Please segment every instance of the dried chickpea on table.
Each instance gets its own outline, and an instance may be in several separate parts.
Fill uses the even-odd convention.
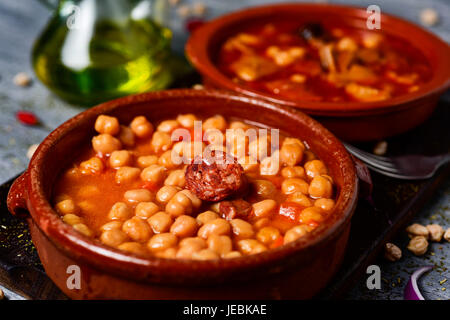
[[[323,223],[333,212],[336,190],[327,168],[301,140],[281,135],[279,149],[271,150],[271,134],[246,135],[247,130],[258,128],[242,121],[227,119],[219,115],[204,119],[199,119],[193,114],[185,114],[153,125],[143,116],[137,116],[128,124],[122,124],[114,117],[100,114],[95,123],[97,134],[70,167],[62,173],[55,187],[54,207],[64,221],[85,236],[92,237],[106,245],[142,256],[203,260],[236,257],[263,252],[303,237]],[[195,135],[191,141],[173,141],[172,134],[175,130],[184,128],[195,134],[194,123],[197,119],[202,121],[201,137]],[[211,161],[201,157],[206,147],[212,150],[210,155],[227,162]]]

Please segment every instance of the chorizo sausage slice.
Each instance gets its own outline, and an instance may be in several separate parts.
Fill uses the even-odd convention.
[[[242,199],[236,199],[238,200],[225,201],[219,202],[219,211],[222,217],[227,220],[238,219],[236,218],[243,219],[247,219],[249,215],[250,215],[252,211],[252,207],[250,203]]]
[[[202,157],[198,156],[193,160],[191,164],[187,166],[185,174],[186,180],[186,187],[199,198],[206,201],[220,201],[230,196],[244,192],[248,185],[247,180],[242,167],[232,156],[222,151],[216,150],[212,150],[210,156]]]

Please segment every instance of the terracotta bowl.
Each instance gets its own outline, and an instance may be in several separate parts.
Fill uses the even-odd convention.
[[[368,15],[365,9],[324,4],[280,4],[251,8],[223,16],[211,21],[195,31],[186,45],[186,52],[190,61],[202,75],[206,86],[227,89],[280,104],[297,108],[313,116],[339,137],[349,141],[364,141],[380,139],[401,133],[415,127],[427,119],[435,108],[439,97],[450,85],[450,47],[434,35],[413,24],[399,18],[385,14],[381,14],[381,31],[404,39],[420,50],[427,59],[433,71],[432,79],[415,92],[379,102],[347,102],[343,103],[298,101],[286,100],[276,95],[252,90],[244,85],[237,84],[217,69],[214,61],[221,44],[230,36],[241,30],[247,23],[262,22],[270,22],[272,18],[295,17],[300,22],[324,22],[341,25],[357,29],[367,29],[366,22]]]
[[[303,113],[260,100],[227,92],[200,90],[172,90],[126,97],[99,105],[80,114],[61,125],[41,143],[24,174],[14,182],[8,196],[8,208],[14,214],[28,217],[32,238],[47,274],[65,294],[76,299],[201,299],[308,298],[315,294],[326,285],[341,263],[349,234],[350,220],[357,202],[358,184],[354,163],[342,145],[329,131]],[[257,255],[219,261],[196,261],[140,257],[102,245],[99,241],[83,236],[61,220],[50,204],[53,188],[58,175],[72,162],[74,153],[83,146],[90,143],[96,118],[100,114],[108,114],[118,117],[121,122],[129,123],[135,115],[144,115],[153,122],[174,117],[181,113],[192,113],[202,116],[209,116],[219,113],[225,116],[252,120],[284,131],[290,135],[307,141],[311,148],[327,165],[336,184],[338,192],[335,212],[325,224],[305,238],[273,250]],[[67,270],[72,264],[81,267],[81,289],[69,289],[66,284],[69,276]]]

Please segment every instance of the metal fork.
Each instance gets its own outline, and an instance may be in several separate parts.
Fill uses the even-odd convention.
[[[432,177],[441,166],[450,161],[450,153],[434,156],[412,155],[393,157],[385,157],[372,154],[359,149],[347,143],[343,143],[347,150],[353,155],[361,160],[371,169],[379,173],[390,177],[407,180],[413,180],[426,179]]]

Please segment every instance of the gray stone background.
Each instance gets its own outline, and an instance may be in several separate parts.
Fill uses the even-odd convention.
[[[30,61],[30,53],[34,41],[50,17],[51,12],[36,0],[1,0],[0,5],[0,184],[18,174],[25,169],[28,163],[27,150],[30,145],[40,143],[49,132],[66,120],[85,109],[65,103],[53,95],[34,77]],[[425,298],[449,300],[450,296],[450,280],[442,284],[438,282],[450,277],[448,267],[450,267],[450,243],[433,243],[425,256],[417,258],[404,249],[401,261],[391,264],[380,259],[383,283],[381,290],[367,290],[364,278],[348,295],[348,299],[402,299],[404,287],[410,274],[417,268],[424,265],[434,264],[440,267],[422,277],[420,284]],[[450,43],[450,0],[372,0],[368,1],[342,0],[334,0],[329,3],[350,4],[363,7],[373,4],[379,5],[382,11],[396,15],[418,23],[421,10],[428,8],[434,8],[439,14],[439,23],[428,29],[440,36],[444,40]],[[182,54],[184,42],[187,37],[185,30],[185,19],[178,14],[179,6],[201,3],[205,5],[206,10],[204,18],[207,19],[235,9],[266,3],[281,2],[272,0],[215,0],[193,1],[183,0],[171,11],[168,25],[174,32],[173,48]],[[425,224],[437,223],[450,228],[450,182],[448,180],[417,216],[413,221]],[[41,119],[41,125],[31,127],[22,125],[16,120],[15,113],[20,110],[28,110],[34,112]],[[33,77],[32,85],[25,88],[13,85],[13,77],[19,72],[25,72]],[[402,248],[406,247],[408,240],[406,234],[399,234],[395,242]]]

